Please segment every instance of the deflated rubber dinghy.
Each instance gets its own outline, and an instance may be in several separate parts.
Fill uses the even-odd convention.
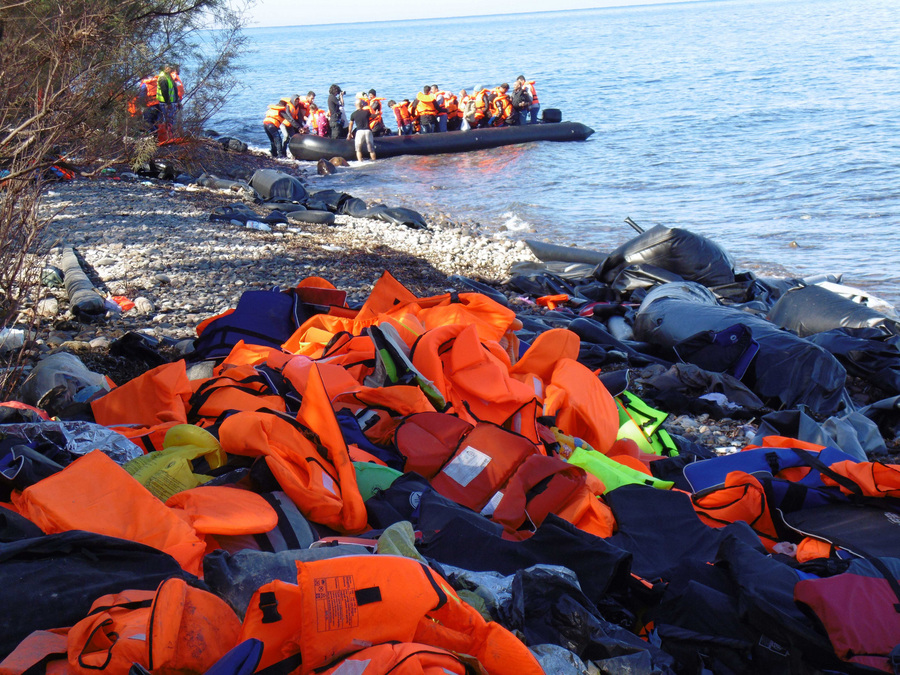
[[[636,315],[634,329],[636,339],[670,348],[704,331],[720,332],[739,324],[748,327],[759,346],[745,382],[760,397],[771,400],[774,406],[807,405],[814,413],[828,415],[838,411],[844,406],[846,371],[835,358],[823,348],[782,329],[761,317],[718,304],[712,292],[695,282],[677,282],[659,286],[646,295]]]
[[[892,334],[900,334],[900,326],[897,321],[886,315],[825,288],[812,285],[789,289],[777,302],[767,318],[775,324],[795,332],[802,338],[836,328],[860,328],[879,327]]]
[[[374,138],[375,152],[380,159],[402,155],[427,155],[473,151],[536,141],[584,141],[594,133],[593,129],[577,122],[561,122],[557,123],[544,123],[515,126],[403,136],[387,136]],[[313,161],[335,157],[342,157],[349,160],[356,160],[353,140],[337,139],[297,133],[291,140],[289,146],[291,153],[295,159]]]

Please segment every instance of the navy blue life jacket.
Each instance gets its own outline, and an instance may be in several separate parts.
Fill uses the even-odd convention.
[[[323,311],[315,306],[303,302],[293,293],[270,290],[266,291],[248,291],[242,294],[234,311],[218,318],[209,323],[194,343],[194,351],[187,357],[191,361],[224,358],[240,340],[248,344],[279,348],[307,318]]]

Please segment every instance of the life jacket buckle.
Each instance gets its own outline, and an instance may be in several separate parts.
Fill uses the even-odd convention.
[[[259,608],[263,615],[262,620],[263,624],[273,623],[283,620],[277,609],[278,605],[278,601],[274,592],[262,592],[259,598]]]

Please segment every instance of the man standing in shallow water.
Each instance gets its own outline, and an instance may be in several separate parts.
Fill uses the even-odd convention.
[[[365,107],[367,103],[365,99],[359,98],[356,103],[356,110],[350,115],[350,122],[347,139],[354,138],[355,144],[355,149],[358,161],[363,161],[362,153],[364,145],[369,153],[372,160],[376,159],[373,134],[369,126],[370,116],[369,110]]]

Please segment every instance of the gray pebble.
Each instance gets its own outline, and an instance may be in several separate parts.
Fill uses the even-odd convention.
[[[43,317],[55,317],[59,312],[59,303],[57,299],[51,296],[52,297],[46,297],[39,301],[36,307],[37,314]]]

